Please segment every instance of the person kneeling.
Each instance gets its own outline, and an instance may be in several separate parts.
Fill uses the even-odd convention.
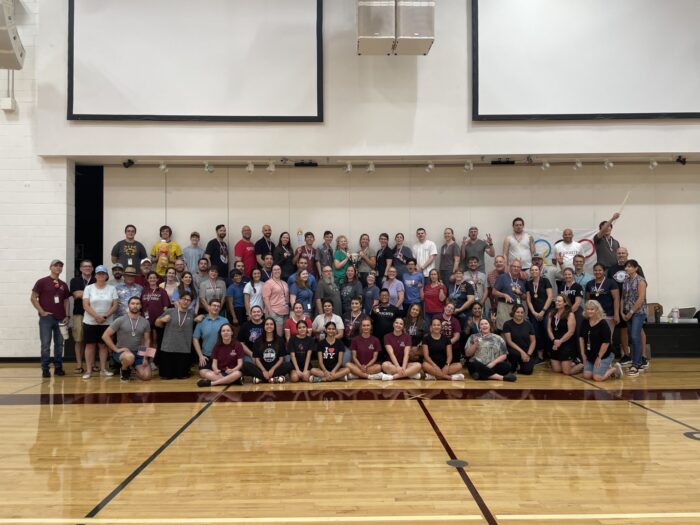
[[[423,338],[423,368],[426,380],[433,380],[438,379],[460,381],[464,380],[464,375],[460,372],[462,368],[461,362],[457,361],[453,363],[453,357],[452,344],[447,336],[442,335],[442,320],[437,317],[432,319],[430,326],[430,333]]]
[[[579,345],[584,367],[583,375],[587,380],[592,378],[596,381],[604,381],[613,375],[618,379],[622,379],[623,373],[620,363],[610,366],[615,356],[610,347],[611,333],[608,323],[603,319],[604,311],[600,303],[595,300],[588,300],[584,308],[584,320],[581,326],[579,341]]]
[[[318,353],[319,368],[312,368],[311,372],[312,376],[311,381],[313,382],[342,380],[347,381],[347,376],[349,372],[348,368],[342,366],[345,348],[342,342],[336,338],[338,332],[335,323],[331,321],[325,324],[324,328],[325,334],[325,338],[317,343]]]
[[[467,366],[473,379],[480,380],[516,381],[516,376],[510,372],[511,366],[507,359],[508,354],[505,342],[501,337],[491,332],[491,326],[488,320],[482,319],[479,323],[479,333],[470,336],[465,347],[465,354],[469,359]]]
[[[242,374],[244,350],[241,344],[234,339],[234,332],[231,324],[227,323],[219,328],[218,338],[211,355],[212,359],[211,365],[211,369],[200,369],[200,375],[203,377],[196,383],[200,387],[217,386],[230,384],[233,383],[242,384]]]
[[[131,374],[132,365],[138,378],[145,381],[152,378],[150,364],[144,354],[149,350],[152,355],[156,351],[150,348],[150,325],[148,321],[140,315],[141,307],[141,299],[135,296],[130,298],[127,304],[129,313],[116,319],[105,331],[102,337],[103,342],[113,353],[113,358],[121,367],[121,380],[129,381]],[[114,333],[117,337],[117,345],[112,340]]]

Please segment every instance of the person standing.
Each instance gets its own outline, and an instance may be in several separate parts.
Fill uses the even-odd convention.
[[[460,248],[456,243],[454,239],[454,233],[453,229],[448,227],[444,231],[444,237],[445,241],[440,250],[440,254],[439,269],[440,277],[443,283],[447,284],[451,282],[453,274],[460,268],[460,261],[461,259]]]
[[[316,262],[317,272],[320,278],[322,279],[324,266],[330,266],[332,269],[333,263],[333,249],[331,244],[334,237],[333,233],[327,229],[323,234],[324,241],[316,250]]]
[[[611,218],[606,221],[602,221],[599,225],[599,231],[595,234],[594,238],[597,260],[600,263],[607,269],[613,266],[617,263],[617,251],[620,247],[620,243],[615,239],[611,235],[614,222],[621,216],[616,211]]]
[[[80,275],[70,280],[70,290],[73,300],[72,336],[74,341],[74,349],[76,357],[76,367],[73,373],[81,375],[85,372],[83,366],[84,344],[83,326],[84,310],[82,301],[83,293],[85,287],[95,282],[93,274],[93,262],[85,258],[79,265]]]
[[[342,303],[339,288],[336,284],[333,278],[332,268],[328,264],[322,268],[322,277],[319,281],[316,288],[315,295],[316,309],[318,314],[323,314],[323,304],[326,300],[331,301],[334,311],[338,313],[342,312]]]
[[[165,276],[167,269],[173,267],[176,259],[182,256],[182,250],[178,243],[172,240],[172,229],[167,225],[163,225],[159,230],[160,239],[153,244],[150,255],[152,260],[155,264],[154,270],[161,277]]]
[[[635,376],[646,370],[643,359],[642,344],[642,334],[643,326],[646,320],[647,312],[646,296],[647,282],[639,273],[639,265],[636,260],[631,259],[626,262],[625,269],[627,276],[623,284],[621,311],[622,320],[627,321],[629,342],[632,356],[632,365],[628,371],[628,375]]]
[[[140,299],[143,289],[141,285],[135,283],[137,273],[134,267],[127,267],[124,273],[124,282],[115,287],[118,296],[119,306],[115,317],[126,315],[129,310],[128,304],[132,297],[137,297]]]
[[[136,267],[139,261],[148,256],[145,248],[141,242],[135,240],[137,228],[130,224],[125,227],[125,238],[114,245],[111,251],[111,263],[120,263],[124,269],[128,266]]]
[[[614,280],[606,276],[605,272],[606,268],[602,263],[598,262],[593,266],[594,279],[588,282],[585,287],[586,301],[595,300],[600,304],[604,312],[604,320],[608,323],[611,333],[620,321],[620,292],[619,288]]]
[[[353,264],[348,250],[348,241],[346,235],[339,235],[336,240],[336,249],[333,256],[333,275],[336,286],[340,287],[345,277],[346,268]]]
[[[535,333],[536,342],[537,358],[542,361],[548,353],[548,343],[546,327],[546,315],[553,301],[553,292],[551,284],[547,278],[542,276],[540,268],[537,264],[533,264],[530,270],[531,279],[526,284],[526,299],[530,321]]]
[[[511,318],[510,313],[514,304],[522,305],[526,306],[526,283],[520,278],[521,270],[521,262],[516,259],[510,265],[510,273],[504,273],[498,277],[494,287],[493,294],[498,300],[496,321],[496,327],[499,331],[503,329],[503,324]]]
[[[190,235],[190,245],[182,249],[183,254],[182,256],[185,262],[187,270],[188,270],[194,274],[197,269],[199,260],[204,256],[204,249],[199,245],[200,241],[200,234],[194,230]]]
[[[422,272],[425,278],[428,276],[430,271],[436,267],[435,262],[437,258],[438,252],[436,244],[432,241],[427,239],[426,231],[423,227],[416,229],[416,234],[417,242],[413,245],[412,250],[413,256],[416,260],[417,264],[417,270]]]
[[[359,240],[358,263],[357,269],[360,281],[364,287],[366,284],[367,275],[375,269],[377,264],[375,251],[370,246],[370,237],[367,233],[362,233]]]
[[[151,327],[151,345],[159,350],[162,337],[162,328],[156,325],[155,321],[169,308],[172,306],[166,291],[158,286],[158,275],[154,272],[150,272],[147,279],[147,283],[141,295],[141,304],[144,317],[149,323]]]
[[[510,263],[517,259],[520,260],[523,272],[529,270],[532,262],[532,255],[535,251],[534,239],[530,234],[524,231],[525,220],[517,216],[512,222],[513,232],[504,239],[503,248],[503,255],[506,259],[506,264]]]
[[[488,296],[487,287],[488,283],[487,276],[484,272],[478,269],[479,265],[478,257],[470,255],[467,264],[467,270],[464,271],[464,280],[470,284],[474,291],[474,303],[479,303],[484,308]]]
[[[116,288],[116,287],[124,282],[123,279],[124,267],[120,263],[116,263],[111,267],[112,273],[112,279],[108,279],[108,283]]]
[[[39,316],[39,328],[40,336],[42,377],[47,378],[51,376],[49,368],[50,361],[51,341],[53,337],[54,349],[54,374],[58,376],[64,376],[63,363],[63,338],[58,324],[67,325],[70,318],[69,307],[70,290],[67,284],[59,278],[64,266],[62,261],[55,259],[50,262],[50,274],[46,277],[37,280],[32,290],[30,299],[33,306],[37,311]]]
[[[495,251],[491,234],[486,234],[486,239],[484,240],[478,238],[479,229],[475,226],[471,226],[468,231],[468,236],[463,239],[460,254],[462,265],[467,265],[470,257],[476,257],[478,262],[477,268],[479,272],[485,273],[485,253],[491,257],[495,257]],[[466,270],[468,266],[463,267]]]
[[[404,245],[405,238],[403,233],[400,232],[395,235],[395,245],[393,249],[392,260],[392,267],[395,268],[398,276],[402,276],[407,270],[406,261],[414,256],[411,249]],[[419,267],[418,271],[422,271]],[[386,272],[388,276],[388,268]]]
[[[257,267],[257,263],[255,253],[255,245],[251,242],[252,232],[251,227],[245,224],[241,229],[242,238],[235,244],[234,251],[236,262],[242,261],[244,265],[244,275],[249,278],[253,269]]]
[[[381,233],[379,236],[379,243],[380,247],[376,253],[376,278],[377,284],[381,285],[386,275],[387,269],[393,265],[393,252],[388,245],[389,237],[387,233]]]
[[[577,255],[583,255],[583,249],[581,243],[573,240],[573,230],[569,228],[565,228],[562,235],[563,239],[554,245],[554,258],[562,271],[566,268],[574,269],[574,257]]]
[[[307,262],[307,269],[314,278],[318,278],[319,276],[316,263],[316,250],[314,247],[315,237],[312,232],[306,232],[304,235],[304,245],[298,246],[295,251],[293,261],[295,265],[299,266],[299,262],[301,258],[305,258]]]
[[[178,305],[174,308],[169,308],[155,321],[155,325],[160,328],[164,328],[164,333],[159,354],[159,373],[160,377],[167,380],[174,379],[184,379],[190,377],[191,354],[190,356],[193,335],[194,317],[189,307],[192,297],[189,293],[185,292],[180,298]]]
[[[204,255],[209,261],[211,266],[216,267],[220,276],[224,277],[228,275],[229,253],[228,246],[224,239],[226,238],[227,231],[225,225],[220,224],[215,227],[216,237],[208,242]]]
[[[271,278],[262,286],[262,294],[264,306],[264,310],[267,316],[275,322],[277,334],[280,338],[283,334],[283,330],[284,324],[289,315],[289,288],[286,282],[282,278],[282,271],[279,265],[273,265]]]
[[[82,300],[85,313],[83,323],[83,328],[85,339],[85,352],[86,370],[82,377],[84,379],[90,379],[95,366],[95,352],[99,349],[100,375],[110,377],[114,375],[107,367],[108,349],[102,340],[102,336],[113,320],[113,315],[117,310],[119,306],[117,291],[113,286],[107,284],[108,272],[106,266],[100,265],[95,270],[95,283],[87,286],[84,291]]]
[[[200,303],[200,307],[207,312],[209,312],[209,305],[211,301],[215,299],[219,301],[220,305],[224,303],[226,295],[226,286],[224,281],[219,278],[218,267],[216,266],[210,266],[208,273],[208,279],[200,284],[198,295]]]
[[[271,240],[272,230],[270,225],[264,225],[262,228],[263,237],[255,243],[255,253],[257,262],[260,267],[264,267],[264,260],[266,255],[272,256],[275,248],[275,243]]]

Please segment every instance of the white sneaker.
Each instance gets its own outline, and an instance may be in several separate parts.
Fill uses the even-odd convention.
[[[158,369],[157,365],[152,361],[151,361],[149,365],[152,371],[157,371]]]
[[[104,369],[103,369],[100,371],[100,375],[106,377],[110,377],[114,376],[114,373],[108,370]]]
[[[279,376],[277,379],[277,383],[282,384],[286,382],[286,380],[285,376]]]
[[[465,377],[463,374],[459,373],[451,375],[451,379],[454,381],[464,381]]]
[[[613,374],[616,379],[621,379],[623,376],[623,372],[621,364],[617,361],[612,367],[614,371]]]
[[[253,377],[253,382],[254,384],[258,384],[262,381],[257,377]]]
[[[435,376],[431,375],[432,374],[425,373],[425,380],[436,380]]]
[[[381,380],[384,381],[390,381],[394,380],[393,375],[381,373]]]
[[[89,370],[82,375],[82,379],[87,380],[91,378],[91,374],[92,375],[90,370]]]
[[[410,375],[410,379],[418,380],[422,379],[420,378],[422,377],[420,372],[419,372],[415,374],[411,376]]]
[[[350,373],[347,375],[348,379],[352,380],[359,379],[359,377],[351,373]]]
[[[368,377],[369,380],[382,380],[383,378],[383,373],[379,372],[381,373],[371,374],[369,374]]]

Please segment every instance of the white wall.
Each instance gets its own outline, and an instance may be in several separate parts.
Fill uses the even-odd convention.
[[[471,98],[468,3],[464,0],[440,0],[436,12],[436,41],[427,57],[356,56],[355,0],[325,0],[324,5],[324,69],[325,123],[304,125],[264,124],[98,123],[66,121],[67,0],[40,0],[43,24],[40,36],[42,59],[39,65],[40,123],[39,129],[40,152],[46,156],[104,155],[173,157],[264,156],[352,156],[506,154],[700,152],[700,125],[695,121],[619,121],[615,122],[474,124],[470,122]],[[255,74],[255,64],[247,74]]]
[[[262,224],[270,223],[275,240],[282,231],[289,231],[296,247],[296,228],[314,231],[320,244],[324,229],[349,236],[351,247],[356,247],[361,233],[369,233],[376,249],[379,232],[404,232],[409,246],[413,244],[416,227],[426,227],[429,237],[440,246],[444,227],[453,227],[459,240],[472,224],[479,226],[482,234],[492,232],[498,251],[514,217],[523,216],[528,228],[592,228],[616,211],[629,190],[633,190],[621,218],[614,227],[614,235],[642,265],[650,285],[649,300],[662,303],[667,309],[675,305],[700,305],[700,278],[687,262],[700,260],[700,245],[696,239],[700,223],[700,168],[660,167],[654,173],[645,168],[619,167],[610,172],[598,167],[587,167],[576,173],[568,167],[554,167],[546,172],[536,167],[481,168],[469,174],[455,168],[438,169],[427,175],[423,169],[380,168],[373,176],[357,170],[348,176],[340,169],[279,168],[273,175],[258,169],[253,175],[240,168],[220,169],[210,175],[199,169],[171,169],[166,176],[155,168],[105,169],[105,233],[104,260],[109,260],[110,247],[123,237],[124,224],[133,223],[139,228],[138,238],[150,249],[162,224],[170,224],[175,238],[183,247],[189,243],[189,232],[199,230],[204,244],[213,237],[214,225],[226,223],[231,245],[240,238],[240,226],[250,224],[257,240]]]

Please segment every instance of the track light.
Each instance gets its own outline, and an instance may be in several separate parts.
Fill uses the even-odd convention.
[[[160,171],[164,173],[168,173],[169,171],[167,164],[165,162],[161,162],[159,166]]]
[[[614,168],[615,164],[611,161],[606,159],[603,164],[603,167],[607,170]]]
[[[544,162],[543,160],[541,167],[542,171],[544,171],[548,170],[551,166],[549,162],[545,160]]]
[[[652,171],[658,166],[658,162],[655,160],[651,160],[649,164],[649,170],[653,170]]]
[[[204,166],[204,170],[208,173],[213,173],[215,170],[214,166],[209,163],[210,162],[205,162]]]
[[[134,160],[130,159],[128,159],[122,163],[123,167],[127,169],[134,165],[135,164]]]
[[[583,168],[583,164],[582,161],[577,159],[574,164],[573,169],[574,170],[576,171],[581,169]]]
[[[473,161],[469,160],[464,165],[464,170],[465,172],[469,172],[474,170],[474,166]]]
[[[266,169],[268,173],[273,173],[276,171],[276,167],[274,161],[270,161]]]
[[[344,167],[344,172],[348,174],[352,172],[353,167],[351,162],[347,162],[345,168]]]
[[[675,160],[675,162],[685,166],[687,162],[687,158],[680,155],[679,154]]]
[[[370,161],[367,167],[367,173],[374,173],[375,171],[375,167],[374,162]]]
[[[425,168],[425,172],[427,173],[431,173],[432,172],[434,168],[434,165],[431,161],[430,164],[429,162]]]
[[[249,161],[246,167],[246,171],[249,173],[253,173],[255,168],[253,162],[251,161]]]

